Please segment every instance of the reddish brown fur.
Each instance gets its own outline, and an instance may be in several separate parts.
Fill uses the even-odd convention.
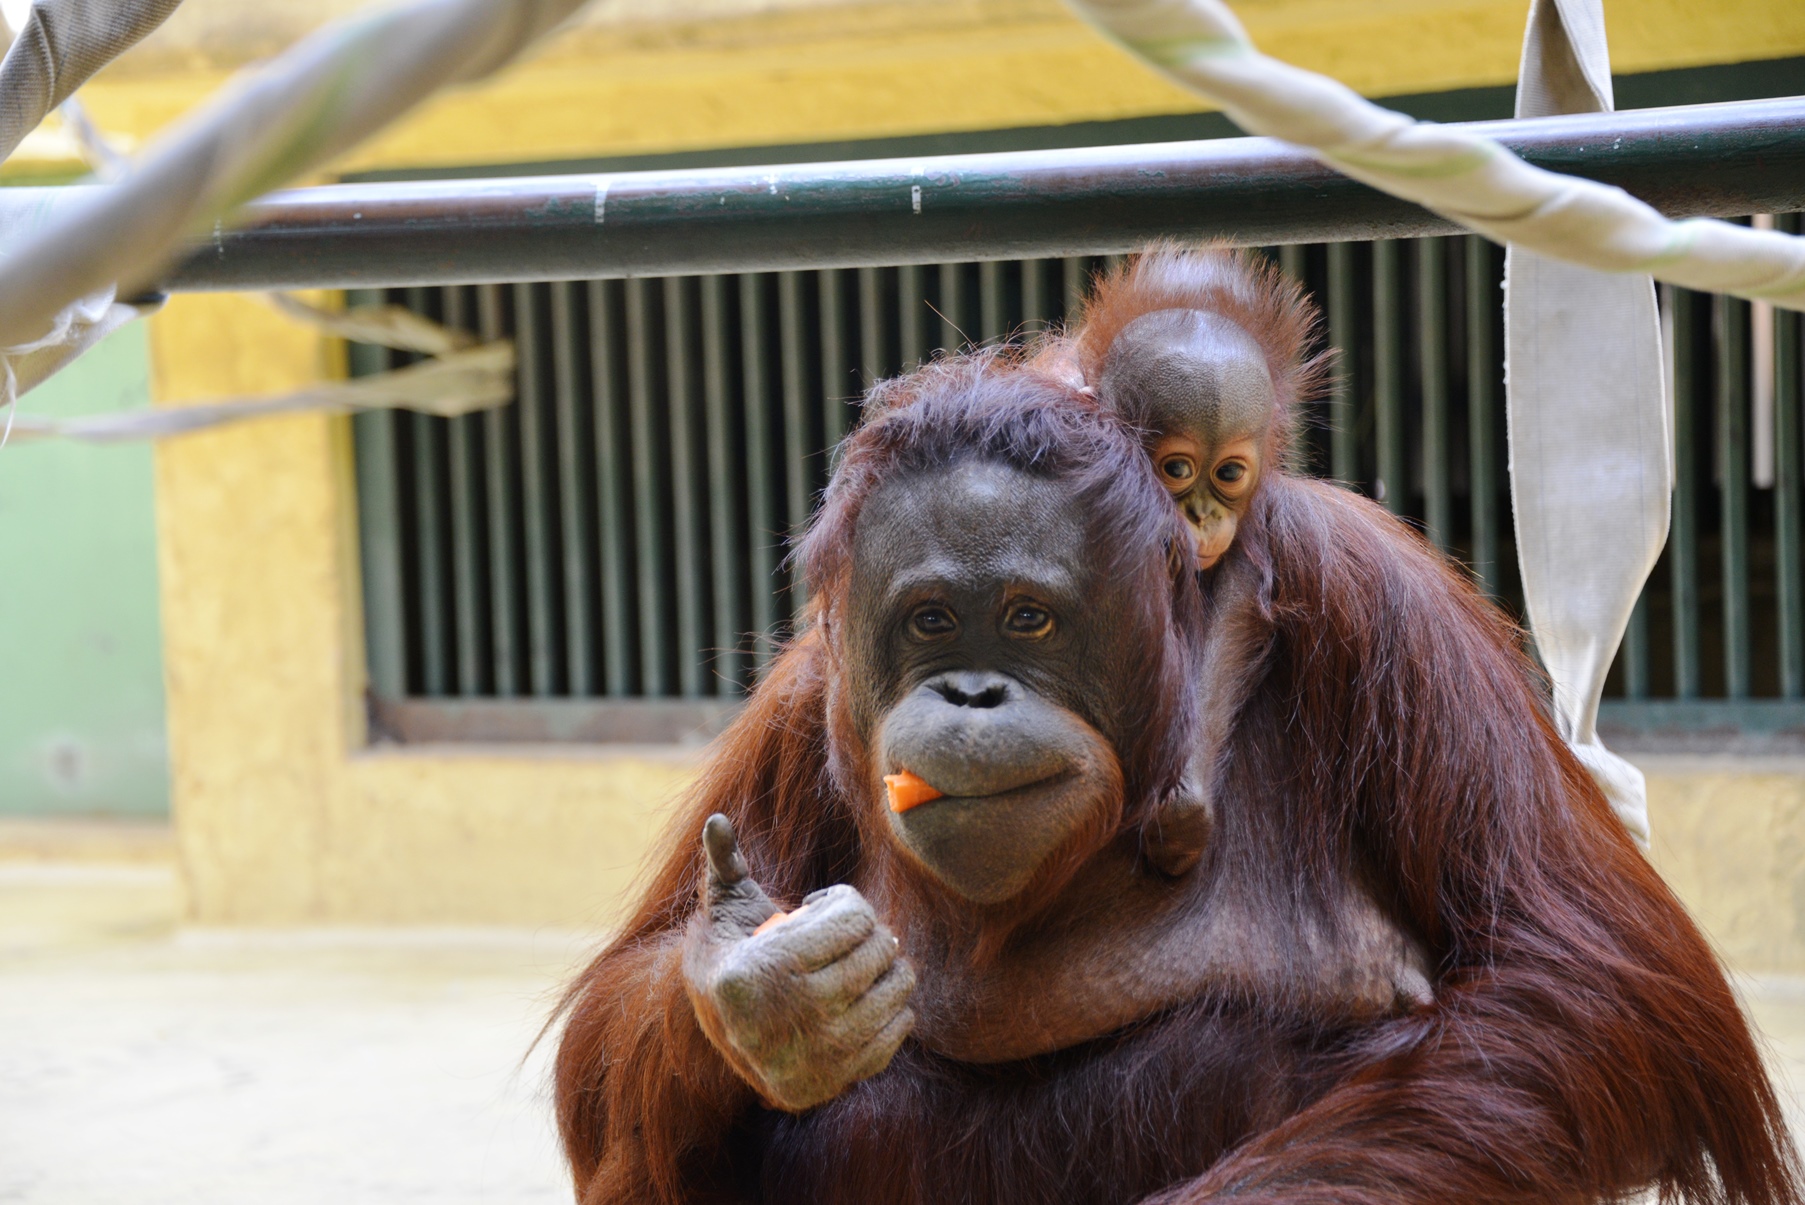
[[[1439,962],[1433,1009],[1348,1029],[1252,1002],[1204,999],[1091,1043],[1010,1066],[964,1067],[907,1042],[887,1071],[800,1117],[763,1111],[702,1037],[680,983],[676,942],[696,897],[701,819],[716,809],[732,817],[754,876],[785,905],[830,882],[884,882],[891,854],[861,823],[862,802],[828,766],[846,736],[835,717],[831,611],[844,594],[842,549],[864,492],[901,462],[869,431],[854,439],[809,555],[825,589],[822,618],[779,658],[691,794],[636,915],[574,986],[557,1068],[558,1120],[584,1202],[732,1200],[782,1202],[1080,1202],[1241,1200],[1384,1205],[1578,1202],[1616,1197],[1653,1181],[1668,1195],[1727,1205],[1788,1205],[1801,1199],[1795,1158],[1752,1037],[1710,949],[1550,727],[1534,676],[1506,622],[1419,539],[1378,507],[1326,485],[1276,476],[1257,496],[1235,550],[1262,573],[1261,614],[1270,631],[1257,686],[1237,719],[1220,782],[1224,830],[1259,834],[1288,860],[1267,867],[1275,899],[1356,867]],[[1171,730],[1185,722],[1166,679],[1134,721],[1149,730],[1146,747],[1123,751],[1132,782],[1121,825],[1172,771]],[[1010,369],[968,369],[974,417],[1022,398],[983,377]],[[1167,630],[1187,636],[1184,588]],[[872,898],[887,916],[903,897]]]

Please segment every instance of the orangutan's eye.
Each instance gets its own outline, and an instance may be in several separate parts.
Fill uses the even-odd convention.
[[[1238,483],[1246,476],[1247,466],[1239,461],[1231,460],[1223,463],[1216,468],[1214,476],[1221,483],[1231,485]]]
[[[1180,455],[1173,455],[1164,459],[1160,466],[1160,471],[1168,486],[1187,485],[1195,478],[1197,470],[1195,462],[1191,458]]]
[[[1053,616],[1044,608],[1031,602],[1022,602],[1011,605],[1003,627],[1013,636],[1039,637],[1048,634],[1053,627]]]
[[[911,632],[920,639],[942,639],[957,631],[957,619],[950,610],[938,604],[926,604],[916,609],[909,621]]]

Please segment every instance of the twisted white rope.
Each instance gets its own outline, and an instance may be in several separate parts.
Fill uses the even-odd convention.
[[[240,77],[143,153],[117,182],[84,190],[21,240],[2,230],[0,240],[13,243],[0,265],[0,350],[38,343],[57,325],[64,307],[113,291],[128,297],[148,284],[180,245],[209,231],[246,201],[332,158],[396,118],[444,84],[479,78],[497,69],[580,6],[583,0],[412,0],[387,9],[355,16],[318,31],[263,68]]]

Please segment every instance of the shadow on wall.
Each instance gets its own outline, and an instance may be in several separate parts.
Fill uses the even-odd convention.
[[[0,447],[0,816],[89,815],[161,816],[168,812],[168,778],[157,590],[151,451],[148,445],[89,446],[48,441]],[[121,330],[77,363],[20,401],[21,412],[63,417],[143,407],[150,403],[147,335],[141,323]]]

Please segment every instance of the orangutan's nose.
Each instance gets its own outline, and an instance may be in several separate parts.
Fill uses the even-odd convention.
[[[1010,700],[1010,683],[999,675],[973,672],[959,672],[940,676],[927,684],[929,689],[938,694],[948,703],[955,706],[982,709],[998,708]]]

